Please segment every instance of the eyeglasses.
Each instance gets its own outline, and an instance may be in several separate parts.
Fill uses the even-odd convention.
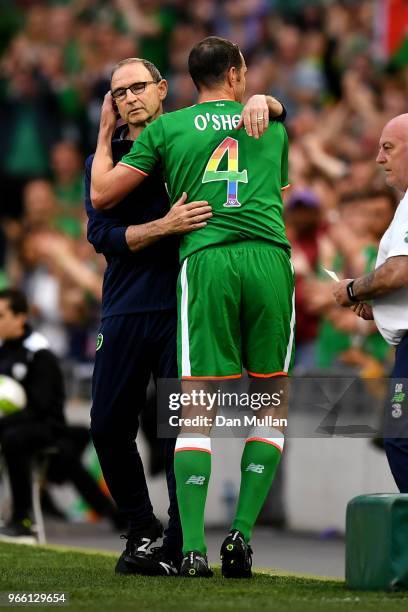
[[[152,80],[150,81],[142,82],[138,82],[133,84],[128,87],[124,88],[119,88],[111,92],[112,98],[116,100],[124,99],[127,94],[127,90],[129,90],[135,95],[141,94],[145,91],[147,84],[156,84],[160,81]]]

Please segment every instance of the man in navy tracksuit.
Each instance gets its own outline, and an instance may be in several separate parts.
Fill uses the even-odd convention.
[[[95,366],[93,380],[93,401],[91,413],[91,434],[106,482],[119,510],[129,523],[126,548],[115,567],[117,572],[165,575],[176,575],[182,556],[182,539],[173,469],[174,440],[168,440],[166,446],[166,471],[170,503],[169,520],[162,547],[149,550],[150,545],[162,535],[164,529],[153,513],[141,460],[136,443],[140,412],[144,408],[148,383],[152,373],[155,378],[177,378],[176,347],[176,281],[178,273],[178,234],[203,227],[211,213],[207,203],[185,204],[185,196],[169,212],[169,202],[162,176],[159,172],[146,180],[142,187],[127,196],[111,211],[101,213],[93,209],[90,197],[90,183],[93,155],[86,160],[86,208],[88,216],[88,238],[98,252],[103,253],[107,261],[103,287],[101,326],[97,339]],[[157,85],[162,79],[156,68],[145,60],[121,63],[114,69],[112,86],[118,91],[121,80],[131,84],[136,94],[130,88],[116,98],[117,107],[127,124],[112,144],[114,163],[118,162],[129,150],[146,123],[162,112],[162,101],[168,89]]]

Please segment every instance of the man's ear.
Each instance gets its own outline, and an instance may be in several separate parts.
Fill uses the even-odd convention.
[[[237,80],[237,71],[236,67],[233,66],[229,68],[229,69],[227,72],[227,81],[229,86],[232,87],[233,87]]]
[[[167,97],[168,89],[168,84],[166,80],[164,79],[162,79],[158,84],[157,86],[160,100],[162,101]]]

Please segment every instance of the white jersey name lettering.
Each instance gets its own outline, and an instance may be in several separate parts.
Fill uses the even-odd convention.
[[[204,131],[209,127],[216,131],[225,130],[231,130],[237,127],[240,119],[240,114],[232,115],[224,114],[222,115],[206,113],[195,116],[194,123],[196,129],[200,131]]]

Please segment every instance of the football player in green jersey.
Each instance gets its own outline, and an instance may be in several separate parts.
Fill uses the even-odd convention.
[[[266,104],[246,121],[241,118],[246,68],[244,59],[235,43],[216,37],[209,37],[196,45],[189,55],[189,71],[199,93],[198,103],[194,106],[161,116],[144,130],[131,150],[116,167],[112,168],[108,130],[102,126],[92,172],[92,200],[96,208],[109,208],[144,179],[159,163],[162,167],[172,204],[185,192],[191,200],[206,200],[212,205],[213,215],[204,228],[182,238],[180,251],[178,351],[180,377],[188,381],[239,378],[243,364],[252,378],[273,379],[287,375],[292,363],[294,328],[294,275],[283,220],[281,190],[288,186],[287,166],[288,152],[287,134],[282,123],[274,121],[267,127]],[[227,577],[249,577],[251,573],[251,549],[249,545],[253,527],[271,485],[282,452],[284,439],[282,429],[267,425],[254,426],[246,441],[241,463],[241,485],[236,515],[230,532],[221,548],[223,575]],[[212,576],[207,564],[204,534],[204,510],[211,468],[210,427],[182,428],[176,445],[175,470],[185,556],[181,571],[183,576]]]

